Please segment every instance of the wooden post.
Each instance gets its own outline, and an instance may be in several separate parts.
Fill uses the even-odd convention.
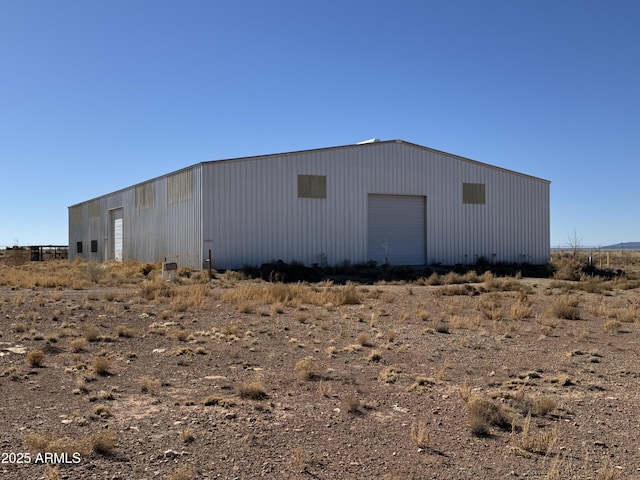
[[[213,279],[212,278],[212,260],[211,249],[209,249],[208,252],[208,258],[209,276],[209,280]]]

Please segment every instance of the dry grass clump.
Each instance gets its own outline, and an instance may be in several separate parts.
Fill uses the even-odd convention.
[[[313,357],[310,356],[298,361],[295,365],[294,369],[299,378],[303,380],[313,380],[319,377],[318,376],[316,369],[315,361]]]
[[[400,375],[400,371],[392,367],[387,367],[379,373],[378,377],[382,382],[387,383],[395,383],[398,379]]]
[[[117,446],[118,440],[117,432],[113,430],[107,429],[82,439],[72,439],[68,437],[56,437],[37,434],[31,434],[24,436],[24,442],[28,447],[38,452],[43,453],[47,452],[60,454],[65,453],[70,456],[74,454],[85,453],[89,450],[102,455],[107,455]]]
[[[489,435],[491,427],[497,427],[504,430],[511,428],[512,424],[515,419],[511,413],[504,410],[502,406],[490,399],[479,395],[472,395],[468,386],[464,386],[459,389],[459,394],[465,403],[470,419],[470,426],[473,435],[481,437]]]
[[[577,298],[572,297],[567,294],[556,299],[552,302],[551,311],[552,315],[557,318],[571,320],[576,320],[580,319],[580,311],[578,307],[579,302]]]
[[[466,284],[454,284],[452,285],[446,285],[438,288],[434,291],[434,295],[439,296],[445,296],[468,295],[472,295],[475,291],[474,287],[470,285]]]
[[[23,323],[15,323],[11,325],[11,330],[15,333],[23,333],[27,331],[27,326]]]
[[[549,414],[555,410],[556,406],[556,403],[551,397],[545,396],[534,399],[533,410],[534,415],[544,416]]]
[[[149,280],[145,281],[141,284],[139,292],[140,296],[145,299],[150,301],[154,301],[171,298],[175,292],[174,286],[165,280],[161,276],[157,276]]]
[[[195,440],[195,436],[193,432],[190,428],[186,428],[182,430],[181,431],[179,436],[183,443],[191,443]]]
[[[92,369],[97,375],[106,376],[110,375],[110,370],[111,366],[110,362],[107,358],[103,356],[98,356],[94,361],[92,365]]]
[[[110,454],[112,450],[116,448],[118,441],[118,437],[117,433],[113,430],[107,429],[91,436],[90,440],[90,444],[92,451],[99,454],[104,455]]]
[[[525,293],[518,298],[518,300],[511,305],[511,316],[513,320],[519,320],[525,318],[530,317],[533,311],[531,300],[529,298]]]
[[[246,382],[241,384],[236,387],[236,392],[240,397],[244,399],[261,400],[267,398],[263,383],[259,380],[254,380],[256,381]]]
[[[363,347],[370,347],[374,346],[373,342],[370,335],[366,332],[362,332],[358,334],[357,339],[358,344],[362,346]]]
[[[427,425],[423,422],[418,422],[412,424],[410,428],[410,437],[412,442],[420,449],[425,449],[430,445],[431,441],[431,433]]]
[[[604,331],[610,335],[614,335],[622,331],[622,324],[619,320],[613,319],[608,321],[603,325],[603,327]]]
[[[88,341],[83,337],[78,337],[80,338],[75,338],[70,341],[69,344],[70,347],[73,352],[78,353],[83,351],[87,348],[88,344]]]
[[[99,331],[96,327],[91,325],[88,325],[83,328],[83,336],[87,341],[92,342],[97,342],[99,339]]]
[[[363,404],[359,397],[358,397],[356,393],[351,393],[346,395],[342,402],[343,407],[346,412],[352,414],[358,414],[362,413]]]
[[[137,332],[136,330],[130,327],[128,327],[124,325],[118,325],[116,328],[116,334],[118,337],[131,338],[135,336],[136,336]]]
[[[506,277],[496,278],[488,272],[482,277],[485,278],[484,285],[484,290],[489,292],[508,291],[522,291],[526,290],[526,286],[514,278]]]
[[[26,363],[31,367],[38,368],[43,366],[44,357],[44,353],[40,350],[31,350],[26,356]]]
[[[558,258],[555,262],[552,262],[552,266],[555,270],[554,274],[554,278],[560,280],[576,281],[580,279],[582,264],[578,259],[571,257]]]
[[[201,284],[185,285],[174,287],[173,297],[170,304],[171,310],[175,312],[194,311],[200,310],[206,306],[210,291],[209,285],[200,283]]]
[[[558,436],[558,431],[557,427],[550,430],[545,430],[538,432],[532,432],[531,427],[531,415],[527,415],[524,421],[521,434],[516,437],[514,452],[518,454],[525,454],[529,453],[542,455],[546,455],[550,453],[557,442]]]
[[[469,283],[473,283],[478,282],[478,276],[476,272],[471,270],[463,274],[459,274],[455,272],[449,272],[443,276],[439,276],[435,273],[431,275],[427,281],[428,285],[449,285]]]
[[[105,405],[101,404],[95,406],[93,410],[93,414],[99,417],[104,418],[108,418],[112,416],[110,409]]]
[[[24,442],[27,447],[37,452],[42,453],[48,452],[51,453],[61,454],[65,453],[70,456],[76,453],[83,453],[87,451],[87,443],[86,439],[82,439],[78,440],[67,437],[56,437],[48,435],[36,434],[29,434],[24,437]]]
[[[496,293],[490,293],[490,294],[483,296],[478,304],[478,309],[483,315],[486,319],[494,321],[498,320],[502,320],[504,317],[504,313],[503,309],[501,305],[501,297]]]
[[[157,392],[161,385],[161,382],[157,379],[147,376],[142,376],[139,380],[140,389],[142,393],[148,393],[153,395]]]
[[[355,284],[349,283],[343,286],[335,286],[330,282],[325,282],[312,286],[300,283],[255,283],[240,284],[222,293],[222,300],[227,301],[246,311],[253,311],[254,305],[260,301],[271,305],[276,304],[282,309],[282,306],[295,307],[305,304],[322,306],[330,304],[335,305],[360,304],[362,300]]]
[[[185,342],[186,341],[190,338],[191,333],[187,330],[181,328],[177,328],[175,329],[170,331],[169,335],[179,341]]]

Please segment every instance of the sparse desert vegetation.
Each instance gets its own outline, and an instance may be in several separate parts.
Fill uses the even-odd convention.
[[[635,439],[639,370],[640,253],[613,252],[610,269],[585,269],[585,260],[570,253],[557,253],[545,277],[531,277],[525,268],[431,271],[418,275],[379,279],[337,274],[319,283],[271,283],[235,272],[208,274],[180,269],[173,284],[161,278],[159,264],[63,261],[0,265],[0,388],[3,393],[2,427],[4,451],[80,456],[77,463],[0,464],[2,479],[45,478],[392,478],[487,479],[517,477],[557,479],[636,478],[640,458]]]

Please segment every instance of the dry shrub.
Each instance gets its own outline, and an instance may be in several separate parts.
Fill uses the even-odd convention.
[[[96,453],[103,455],[109,454],[112,450],[116,448],[118,441],[118,436],[116,431],[107,429],[101,432],[99,432],[91,436],[90,441],[91,449]]]
[[[207,303],[207,299],[210,293],[210,289],[208,284],[194,284],[175,287],[170,305],[172,311],[178,312],[191,311],[196,311],[205,307]]]
[[[118,337],[130,338],[134,337],[137,333],[135,329],[128,327],[124,325],[118,325],[116,328],[116,333]]]
[[[236,387],[236,393],[242,398],[246,399],[261,400],[267,397],[262,381],[257,380],[255,381],[242,383]]]
[[[582,263],[578,260],[569,256],[568,258],[561,258],[552,263],[552,267],[555,269],[554,276],[555,279],[562,280],[576,281],[580,279],[582,267]]]
[[[112,416],[111,412],[107,406],[102,404],[100,404],[95,406],[93,410],[93,414],[102,418],[108,418]]]
[[[349,283],[345,286],[339,287],[335,293],[335,296],[332,302],[336,305],[342,305],[346,304],[350,305],[357,304],[361,304],[361,298],[354,284]]]
[[[83,328],[83,336],[87,341],[91,342],[95,342],[99,340],[99,331],[96,327],[91,325],[88,325]]]
[[[44,358],[44,353],[40,350],[33,350],[27,353],[26,359],[26,363],[31,367],[37,368],[42,367]]]
[[[270,304],[276,304],[280,306],[298,307],[302,304],[308,304],[322,306],[329,304],[337,305],[352,304],[361,304],[361,297],[355,284],[348,283],[344,286],[334,286],[330,281],[311,286],[300,283],[246,283],[238,285],[222,293],[222,300],[227,301],[246,311],[252,311],[254,303],[261,301]]]
[[[547,415],[554,411],[556,407],[556,402],[552,398],[547,396],[539,397],[534,400],[533,414],[543,416]]]
[[[15,323],[11,325],[11,330],[15,333],[23,333],[27,331],[27,326],[23,323]]]
[[[30,448],[37,452],[42,453],[48,452],[52,453],[61,454],[65,453],[70,456],[76,453],[82,453],[86,452],[86,440],[77,440],[66,437],[59,437],[37,434],[29,434],[24,437],[24,443]]]
[[[195,440],[195,436],[192,430],[188,428],[186,428],[181,431],[179,436],[183,443],[190,443],[194,441]]]
[[[155,379],[148,376],[144,376],[139,379],[139,383],[141,392],[150,394],[154,395],[160,387],[161,383],[158,379]]]
[[[488,398],[476,395],[469,395],[466,406],[470,416],[470,422],[472,433],[476,436],[487,436],[490,432],[490,427],[494,426],[505,430],[511,427],[513,416],[509,415],[499,404]]]
[[[362,332],[358,334],[357,339],[358,344],[359,344],[364,347],[372,347],[373,343],[371,337],[368,333],[364,332]]]
[[[423,449],[427,448],[430,444],[431,440],[431,434],[427,426],[424,422],[418,422],[412,424],[410,428],[410,436],[411,440],[418,448]]]
[[[111,365],[109,360],[103,356],[95,358],[92,367],[93,371],[98,375],[105,376],[110,375],[110,371]]]
[[[526,288],[523,284],[512,278],[496,278],[491,276],[485,280],[484,285],[484,289],[489,292],[506,291],[522,291]]]
[[[610,335],[614,335],[618,333],[622,330],[622,323],[618,320],[609,320],[604,324],[603,329]]]
[[[533,309],[529,297],[525,295],[521,295],[519,299],[511,305],[511,316],[513,320],[518,320],[529,317],[531,316]]]
[[[448,272],[448,273],[441,277],[441,284],[446,285],[460,284],[467,283],[467,281],[464,276],[454,272]]]
[[[401,372],[393,367],[387,367],[379,373],[378,378],[385,383],[395,383],[398,379]]]
[[[165,280],[161,276],[157,276],[150,280],[144,281],[140,287],[139,293],[142,298],[152,301],[171,298],[174,294],[174,286]]]
[[[313,357],[310,356],[298,361],[295,365],[294,369],[299,378],[303,380],[312,380],[318,377],[315,365],[315,361]]]
[[[470,285],[466,284],[461,285],[456,284],[452,285],[446,285],[438,288],[434,291],[434,295],[439,296],[446,296],[467,295],[471,295],[475,292],[475,288]]]
[[[353,414],[357,414],[362,413],[363,404],[359,397],[354,393],[350,393],[344,398],[342,403],[344,410],[348,413]]]
[[[376,363],[380,361],[382,359],[382,355],[380,351],[378,350],[373,350],[366,358],[367,362],[372,362]]]
[[[483,296],[478,304],[478,308],[485,318],[492,321],[501,320],[504,318],[504,313],[503,309],[501,305],[501,297],[496,293],[490,293],[490,294]]]
[[[171,331],[170,334],[171,337],[174,338],[179,341],[183,341],[183,342],[188,340],[190,336],[190,332],[187,330],[180,328],[178,328]]]
[[[580,319],[580,312],[578,306],[578,299],[568,295],[564,295],[554,300],[551,307],[551,313],[557,318],[571,320],[576,320]]]
[[[558,437],[558,431],[557,427],[552,429],[535,433],[531,431],[531,415],[527,415],[524,421],[521,435],[517,437],[515,444],[516,452],[522,451],[541,455],[546,455],[551,452],[557,441]]]

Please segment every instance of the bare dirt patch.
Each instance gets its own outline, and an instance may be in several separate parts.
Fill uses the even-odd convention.
[[[600,286],[561,280],[479,277],[462,284],[423,281],[401,284],[277,284],[242,279],[235,273],[220,274],[211,282],[197,271],[173,285],[158,278],[157,269],[139,265],[105,266],[61,263],[67,283],[56,285],[34,266],[41,280],[4,269],[0,289],[0,369],[2,448],[1,478],[11,479],[40,478],[230,479],[235,478],[377,478],[400,479],[437,478],[631,478],[640,476],[640,453],[636,439],[640,378],[638,319],[640,295],[631,280],[598,281]],[[18,464],[10,453],[30,455],[31,463]],[[57,453],[45,463],[35,463],[38,453]]]

